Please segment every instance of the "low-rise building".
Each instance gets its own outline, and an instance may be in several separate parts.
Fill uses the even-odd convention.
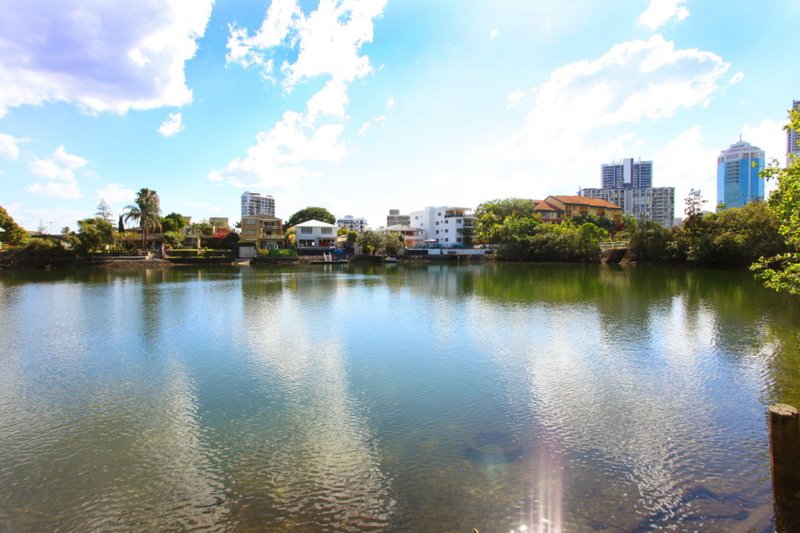
[[[307,248],[311,247],[320,248],[326,248],[334,246],[336,241],[338,226],[317,220],[310,220],[292,227],[295,231],[296,241],[297,248]]]
[[[336,224],[340,229],[343,228],[353,231],[362,232],[367,229],[367,223],[366,219],[362,218],[356,218],[350,215],[347,215],[339,219],[337,219]]]
[[[404,242],[404,246],[407,248],[413,248],[422,244],[424,239],[422,238],[423,230],[407,225],[397,225],[392,225],[385,228],[381,228],[375,231],[382,233],[398,233],[403,236]]]
[[[241,222],[241,229],[240,240],[254,242],[258,248],[276,248],[283,237],[282,226],[282,220],[276,217],[267,215],[255,215],[253,216],[243,216]]]
[[[619,225],[622,221],[622,208],[616,204],[600,199],[589,198],[582,196],[560,195],[551,195],[541,201],[534,200],[534,212],[540,214],[542,221],[549,223],[559,223],[581,215],[588,215],[605,218],[613,221]]]
[[[470,208],[444,206],[440,207],[427,207],[423,210],[410,213],[410,226],[422,230],[422,237],[425,242],[444,247],[455,247],[471,245],[474,228],[475,217]]]
[[[399,225],[400,226],[410,226],[410,215],[402,215],[398,209],[390,209],[386,224],[387,227]]]

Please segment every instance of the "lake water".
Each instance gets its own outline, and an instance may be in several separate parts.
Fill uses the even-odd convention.
[[[459,531],[466,532],[698,530],[765,531],[773,526],[766,406],[779,401],[800,405],[800,301],[762,289],[747,273],[596,266],[440,265],[405,267],[401,265],[360,269],[333,267],[174,269],[133,272],[4,272],[0,281],[0,531]]]

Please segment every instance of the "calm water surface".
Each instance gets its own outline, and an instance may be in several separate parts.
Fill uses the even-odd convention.
[[[800,403],[800,301],[766,292],[745,273],[586,266],[434,266],[361,269],[331,267],[196,269],[133,272],[1,273],[0,291],[0,531],[472,531],[490,532],[557,531],[765,531],[773,524],[765,411],[770,402]]]

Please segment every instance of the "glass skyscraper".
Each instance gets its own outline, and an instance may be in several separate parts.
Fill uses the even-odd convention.
[[[717,183],[717,200],[724,208],[735,207],[741,207],[750,202],[764,200],[765,189],[764,181],[759,175],[765,164],[765,152],[759,148],[752,145],[740,139],[740,140],[721,152],[718,158]]]

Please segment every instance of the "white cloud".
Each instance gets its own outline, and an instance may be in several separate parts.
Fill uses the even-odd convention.
[[[75,175],[75,171],[87,165],[87,160],[79,156],[67,153],[63,145],[55,150],[51,159],[33,159],[28,166],[31,173],[46,180],[42,182],[35,182],[27,188],[28,191],[37,194],[74,199],[80,197],[81,195]]]
[[[686,130],[666,143],[661,151],[654,155],[654,172],[658,177],[655,186],[674,186],[676,215],[683,216],[684,201],[691,189],[700,190],[704,198],[708,201],[704,209],[714,210],[716,203],[716,159],[722,147],[706,147],[702,127],[697,125]]]
[[[730,82],[731,85],[735,85],[739,83],[743,80],[745,75],[742,71],[739,71],[731,77]]]
[[[9,160],[17,160],[20,154],[20,150],[18,144],[21,140],[10,135],[0,133],[0,157]]]
[[[182,113],[170,113],[168,116],[158,129],[158,132],[165,137],[171,137],[183,130],[184,126],[182,122]]]
[[[490,40],[491,40],[495,39],[498,35],[499,34],[499,30],[497,28],[493,28],[491,31],[489,36]]]
[[[391,96],[387,98],[386,103],[386,107],[387,111],[390,111],[394,109],[396,102],[394,97]]]
[[[753,125],[745,124],[741,131],[742,139],[764,150],[767,160],[777,159],[780,164],[784,164],[786,156],[786,133],[783,128],[788,120],[763,119],[758,125]]]
[[[514,107],[523,101],[526,95],[525,90],[517,89],[513,91],[508,95],[508,102],[509,100],[508,108]]]
[[[308,165],[321,162],[338,162],[348,154],[347,148],[340,139],[347,118],[346,109],[349,103],[348,86],[352,81],[365,77],[373,71],[368,56],[360,54],[360,47],[373,39],[373,19],[381,15],[387,0],[320,0],[318,8],[306,16],[295,0],[275,0],[270,6],[260,29],[251,37],[246,29],[230,26],[227,62],[237,63],[246,69],[255,64],[261,67],[265,76],[272,77],[273,58],[266,59],[268,54],[284,54],[286,58],[297,56],[293,63],[284,58],[280,68],[281,82],[286,92],[290,92],[299,84],[319,77],[326,79],[324,86],[310,97],[303,112],[287,111],[271,130],[257,134],[257,144],[248,149],[245,157],[234,159],[224,169],[211,171],[209,180],[220,183],[225,182],[241,187],[294,188],[300,179],[318,174]]]
[[[209,202],[201,201],[196,202],[186,202],[185,206],[192,208],[202,209],[205,212],[214,213],[218,213],[222,212],[222,208],[218,206],[210,204]]]
[[[43,208],[39,207],[24,209],[24,205],[19,202],[8,207],[8,211],[19,225],[29,230],[34,231],[40,226],[44,227],[46,232],[51,233],[59,233],[63,227],[68,226],[74,230],[77,229],[77,221],[94,215],[95,213],[69,207],[57,207]]]
[[[359,130],[359,135],[363,135],[365,133],[374,125],[381,124],[385,122],[386,118],[384,115],[379,115],[366,122],[364,122]]]
[[[133,189],[124,187],[123,185],[116,183],[110,183],[104,187],[95,191],[95,195],[98,200],[105,199],[110,204],[119,204],[124,203],[129,204],[133,203],[136,195]]]
[[[210,17],[213,0],[109,3],[104,2],[29,0],[15,3],[13,9],[6,9],[0,21],[0,47],[3,57],[0,67],[0,117],[11,107],[40,104],[49,101],[62,101],[76,104],[90,112],[110,111],[124,113],[131,109],[147,109],[188,104],[193,96],[185,82],[184,65],[194,54]]]
[[[638,21],[640,24],[654,31],[671,20],[681,21],[685,19],[690,15],[690,11],[685,7],[686,0],[651,0],[647,9],[639,16]]]

